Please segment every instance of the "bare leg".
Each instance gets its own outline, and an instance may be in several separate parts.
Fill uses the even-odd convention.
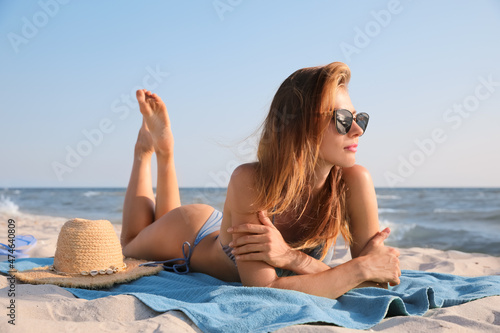
[[[149,225],[154,221],[155,200],[152,188],[151,165],[151,159],[154,149],[151,135],[148,130],[144,120],[140,130],[135,148],[133,165],[131,174],[124,201],[121,240],[122,247],[127,244],[143,229]]]
[[[196,236],[213,211],[211,206],[199,204],[180,206],[180,198],[173,156],[173,137],[167,110],[160,97],[145,90],[137,90],[137,97],[144,120],[139,136],[131,179],[126,197],[126,204],[124,210],[124,223],[122,231],[122,251],[125,256],[150,260],[163,260],[183,257],[183,243],[187,241],[194,245]],[[216,277],[234,281],[238,279],[238,274],[233,264],[221,250],[219,242],[215,237],[219,231],[215,231],[210,235],[202,239],[196,246],[192,253],[191,260],[191,266],[193,270],[211,274]],[[156,201],[156,208],[151,188],[150,162],[153,148],[157,156],[158,168],[158,179]],[[148,149],[138,149],[139,143],[148,139]],[[141,204],[139,197],[145,199]]]
[[[173,209],[181,206],[179,190],[176,174],[173,153],[174,141],[170,125],[170,122],[166,107],[160,97],[145,90],[137,90],[137,98],[139,103],[140,109],[152,137],[153,144],[157,159],[158,167],[158,171],[156,195],[155,220],[159,219],[164,215]]]

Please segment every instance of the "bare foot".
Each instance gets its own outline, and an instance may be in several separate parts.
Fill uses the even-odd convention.
[[[140,129],[135,147],[135,154],[137,158],[142,159],[142,157],[151,157],[154,152],[153,142],[151,134],[146,124],[144,118]]]
[[[152,142],[157,157],[169,157],[173,155],[174,138],[171,131],[170,122],[166,107],[160,97],[144,89],[140,90],[137,90],[136,95],[139,103],[140,111],[143,115],[147,128],[151,134]]]

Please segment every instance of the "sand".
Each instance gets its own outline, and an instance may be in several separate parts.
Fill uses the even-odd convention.
[[[0,308],[5,309],[0,316],[0,332],[113,332],[201,332],[194,323],[181,312],[171,311],[164,313],[155,312],[132,296],[124,295],[103,298],[90,301],[76,298],[71,293],[60,287],[52,285],[38,285],[16,284],[16,326],[9,325],[6,309],[10,300],[7,294],[8,288],[7,276],[0,276]],[[429,310],[424,316],[396,317],[385,319],[369,331],[399,332],[500,332],[500,295],[478,300],[461,305],[447,308]],[[402,269],[447,273],[465,276],[500,275],[500,258],[482,254],[419,248],[402,249],[400,258]],[[54,255],[57,238],[60,228],[69,219],[23,214],[12,216],[0,215],[0,242],[5,243],[7,238],[7,219],[13,217],[16,221],[16,234],[32,234],[38,239],[37,245],[28,253],[32,257],[50,257]],[[353,332],[358,330],[349,329],[328,325],[296,325],[280,329],[279,333],[304,332]],[[350,259],[349,251],[339,248],[332,264],[337,264]],[[119,236],[121,226],[115,225],[115,230]],[[0,260],[6,260],[5,256],[0,256]]]

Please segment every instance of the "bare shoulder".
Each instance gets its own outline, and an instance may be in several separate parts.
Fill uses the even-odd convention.
[[[226,202],[231,204],[233,211],[247,211],[251,210],[257,196],[257,193],[255,187],[256,163],[248,163],[238,166],[232,173],[228,187]]]
[[[348,186],[349,187],[368,186],[373,187],[373,182],[370,174],[368,170],[364,167],[358,164],[348,168],[344,168],[343,171],[342,177]]]
[[[346,184],[347,188],[348,198],[356,198],[363,197],[368,198],[375,197],[375,190],[372,178],[368,170],[364,167],[360,165],[355,165],[349,168],[344,168],[342,177]]]
[[[247,185],[252,186],[254,182],[256,171],[257,163],[247,163],[238,166],[233,172],[231,176],[230,183],[233,183],[233,185]]]

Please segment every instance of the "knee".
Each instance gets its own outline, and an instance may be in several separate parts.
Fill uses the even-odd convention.
[[[122,254],[126,257],[134,257],[134,253],[131,251],[131,247],[129,246],[130,242],[126,242],[126,244],[122,239],[121,243],[122,249]]]
[[[141,258],[141,254],[138,248],[137,249],[137,244],[133,242],[134,238],[126,240],[122,239],[121,240],[122,252],[123,256],[127,258],[143,259],[145,258]]]
[[[123,234],[122,232],[122,235],[120,237],[120,242],[122,249],[130,242],[130,240],[126,238]]]

